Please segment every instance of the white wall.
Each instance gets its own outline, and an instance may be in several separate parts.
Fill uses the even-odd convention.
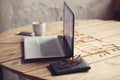
[[[1,3],[0,8],[1,6],[0,13],[0,32],[5,30],[9,29],[23,25],[30,24],[34,21],[39,20],[39,19],[43,21],[55,21],[62,20],[63,6],[63,1],[65,0],[0,0]],[[113,9],[112,11],[113,0],[66,0],[72,8],[75,13],[76,19],[94,19],[98,18],[103,19],[111,19],[113,16]]]
[[[9,5],[9,0],[0,0],[0,32],[5,30],[10,29],[11,25],[10,16],[10,10],[9,12],[10,8],[9,10],[10,3]]]

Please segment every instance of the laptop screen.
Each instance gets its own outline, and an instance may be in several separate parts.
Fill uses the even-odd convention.
[[[67,42],[68,46],[70,47],[71,53],[73,53],[73,50],[74,50],[74,14],[68,5],[64,2],[64,12],[63,12],[63,26],[64,26],[64,36]],[[73,54],[72,54],[73,55]]]

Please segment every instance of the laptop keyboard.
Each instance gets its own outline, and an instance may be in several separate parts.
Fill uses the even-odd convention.
[[[54,56],[52,55],[57,56],[59,55],[60,57],[62,53],[63,56],[63,54],[62,49],[58,39],[56,36],[56,38],[50,37],[45,37],[47,38],[39,39],[41,40],[37,39],[38,41],[37,40],[38,44],[39,46],[40,44],[40,49],[41,53],[44,53],[41,55],[46,56],[50,55],[48,56]]]
[[[45,38],[47,39],[41,39],[40,43],[39,41],[40,47],[40,51],[45,54],[42,55],[49,55],[45,53],[48,53],[52,55],[57,55],[55,54],[59,55],[59,50],[56,43],[56,39],[49,39]]]
[[[42,53],[41,56],[47,56],[48,57],[64,56],[64,53],[60,43],[57,37],[52,37],[52,36],[51,37],[35,37],[35,38],[31,38],[31,40],[29,40],[28,45],[32,47],[32,46],[38,46],[36,48],[40,48],[36,50],[39,50],[40,53]],[[33,45],[31,46],[31,45]]]

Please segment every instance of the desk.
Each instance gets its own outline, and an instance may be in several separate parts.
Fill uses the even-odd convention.
[[[91,68],[88,72],[78,73],[69,74],[57,76],[52,76],[47,67],[52,61],[41,62],[33,63],[23,63],[22,60],[22,56],[21,43],[23,42],[23,38],[26,36],[20,36],[14,34],[18,31],[26,31],[33,32],[32,25],[28,26],[25,26],[11,30],[9,30],[0,34],[0,65],[1,67],[9,70],[15,73],[26,77],[35,80],[45,79],[54,80],[120,80],[120,22],[109,20],[110,21],[98,20],[79,20],[75,22],[75,55],[81,54],[84,59],[90,64]],[[47,23],[47,31],[46,35],[58,35],[62,34],[62,22],[53,22],[51,23]]]

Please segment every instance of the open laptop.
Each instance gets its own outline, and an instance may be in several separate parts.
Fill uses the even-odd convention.
[[[63,36],[46,36],[42,37],[44,36],[38,37],[25,37],[24,40],[24,59],[27,60],[31,60],[46,59],[55,58],[53,59],[60,58],[66,58],[73,57],[74,47],[74,14],[68,5],[64,2],[63,18]]]

